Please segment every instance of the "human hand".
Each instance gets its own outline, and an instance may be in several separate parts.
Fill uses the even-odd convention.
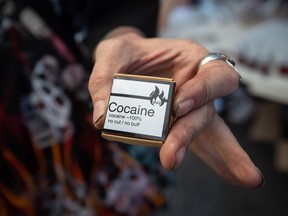
[[[258,170],[232,134],[229,129],[215,112],[213,103],[213,99],[232,93],[237,87],[239,82],[239,78],[232,68],[222,61],[213,61],[199,68],[198,67],[199,62],[209,53],[206,49],[190,41],[171,39],[158,39],[160,38],[146,39],[134,34],[127,34],[102,41],[98,46],[95,53],[96,62],[93,69],[89,82],[89,89],[94,105],[93,121],[96,128],[103,128],[103,122],[114,73],[126,73],[159,76],[172,78],[176,81],[177,87],[174,103],[174,112],[177,119],[168,136],[166,141],[161,148],[160,155],[161,162],[164,168],[171,170],[179,166],[183,159],[186,151],[189,148],[209,165],[220,175],[230,182],[235,184],[239,184],[249,187],[256,187],[262,183],[262,177]]]

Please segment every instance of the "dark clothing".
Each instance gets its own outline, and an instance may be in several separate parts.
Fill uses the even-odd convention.
[[[92,104],[87,88],[87,84],[92,66],[91,52],[94,47],[105,34],[116,26],[123,25],[135,26],[144,32],[148,37],[154,37],[156,33],[156,21],[159,2],[152,0],[99,1],[89,0],[9,0],[0,3],[0,19],[0,138],[0,215],[106,215],[147,215],[156,207],[163,205],[162,189],[166,187],[170,177],[162,168],[159,162],[157,148],[134,147],[119,143],[108,142],[100,138],[100,132],[94,129],[92,122]]]
[[[127,0],[123,1],[111,0],[100,1],[90,0],[40,0],[42,1],[34,0],[15,0],[22,7],[31,6],[43,18],[49,27],[55,31],[58,36],[75,52],[76,50],[75,43],[73,37],[77,31],[83,31],[87,34],[84,42],[90,52],[101,38],[108,32],[115,27],[123,25],[135,27],[139,29],[148,37],[155,37],[156,33],[156,29],[158,8],[158,0]]]

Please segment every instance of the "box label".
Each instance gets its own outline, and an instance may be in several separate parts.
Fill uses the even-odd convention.
[[[168,99],[171,94],[171,85],[168,83],[155,82],[151,81],[146,81],[119,79],[114,79],[113,82],[110,98],[107,109],[106,117],[104,125],[104,129],[122,133],[123,132],[131,134],[134,136],[140,135],[156,137],[163,139],[164,128],[167,127],[165,118],[169,117],[170,108],[171,100]]]

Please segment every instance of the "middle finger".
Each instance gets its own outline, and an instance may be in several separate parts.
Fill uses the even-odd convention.
[[[190,144],[199,134],[207,125],[210,121],[215,113],[215,109],[213,103],[211,102],[195,110],[176,120],[165,142],[161,148],[160,153],[160,157],[163,167],[169,170],[176,169],[182,161],[184,157],[186,150]]]

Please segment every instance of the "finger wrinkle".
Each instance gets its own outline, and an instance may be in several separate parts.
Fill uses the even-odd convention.
[[[211,87],[205,78],[203,80],[202,78],[199,82],[202,96],[201,99],[202,101],[200,102],[205,103],[211,100],[212,98],[212,89]]]
[[[105,85],[107,85],[107,80],[111,78],[109,77],[108,76],[103,74],[104,75],[102,75],[95,77],[90,77],[88,84],[88,87],[89,91],[92,95],[97,94],[95,93]]]

